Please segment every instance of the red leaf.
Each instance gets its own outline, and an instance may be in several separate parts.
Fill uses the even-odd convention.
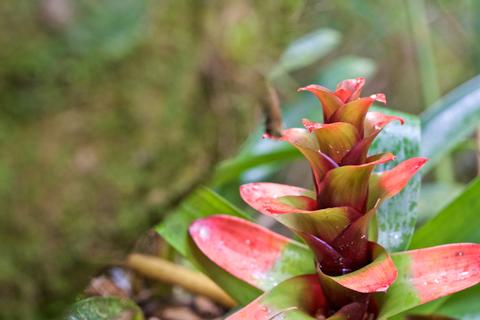
[[[197,220],[190,226],[189,231],[190,235],[197,246],[207,257],[228,272],[254,286],[258,288],[258,281],[274,267],[276,261],[280,257],[285,246],[292,242],[291,240],[253,223],[236,217],[223,215],[217,215]]]
[[[421,157],[417,157],[406,160],[390,170],[379,173],[372,174],[370,184],[369,207],[372,207],[377,202],[387,198],[392,197],[397,194],[406,186],[408,182],[416,173],[428,160],[428,159]]]
[[[373,242],[369,242],[369,247],[370,257],[372,262],[353,272],[339,276],[330,276],[323,274],[320,276],[327,277],[342,287],[361,293],[385,292],[397,277],[397,270],[391,258],[383,247]]]
[[[345,103],[359,98],[362,90],[365,83],[365,78],[359,77],[355,79],[350,79],[344,80],[339,83],[336,88],[335,95],[341,99]]]
[[[258,183],[253,183],[242,185],[240,188],[240,194],[243,200],[256,210],[266,215],[293,212],[306,212],[316,210],[316,205],[315,196],[312,191],[298,187],[273,183],[267,183],[262,182]],[[298,203],[303,203],[303,207],[293,207],[284,202],[281,201],[281,198],[287,196],[297,196],[302,197],[303,200]]]
[[[366,116],[364,126],[365,136],[368,136],[377,132],[378,132],[392,121],[399,121],[403,126],[404,121],[401,117],[395,116],[390,116],[379,112],[369,111]]]
[[[422,304],[435,299],[467,288],[480,282],[480,244],[467,244],[453,244],[409,251],[402,253],[410,256],[411,283],[415,287]]]

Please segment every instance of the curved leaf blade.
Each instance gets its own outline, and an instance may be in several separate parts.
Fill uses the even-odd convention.
[[[414,234],[410,248],[413,249],[449,243],[462,242],[480,242],[480,235],[477,224],[471,222],[478,221],[480,206],[480,178],[477,178],[454,200],[432,219],[417,230]]]
[[[453,148],[475,130],[480,122],[480,76],[477,76],[458,87],[445,96],[421,115],[422,129],[422,144],[421,155],[431,159],[427,166],[426,170],[430,169],[442,159]]]
[[[480,286],[478,285],[473,287],[457,293],[452,296],[434,312],[444,316],[448,316],[457,319],[476,319],[480,318],[480,305],[478,302],[480,295]]]
[[[317,310],[325,307],[327,303],[316,273],[309,275],[305,275],[286,280],[245,307],[226,319],[228,320],[266,320],[278,318],[289,320],[301,320],[316,319],[310,315]]]
[[[231,274],[254,287],[264,291],[268,291],[280,282],[297,275],[314,272],[313,257],[310,251],[304,246],[294,241],[248,221],[231,216],[218,215],[198,220],[190,226],[190,234],[194,243],[203,253],[206,257]]]
[[[416,306],[470,287],[480,282],[480,244],[460,243],[408,251],[393,254],[392,258],[399,272],[397,279],[384,296],[378,297],[382,305],[379,317],[384,318],[392,316]]]
[[[340,276],[332,276],[322,275],[322,277],[326,277],[343,287],[357,292],[364,293],[385,292],[397,277],[397,270],[393,261],[384,248],[373,242],[369,242],[369,245],[372,257],[372,262],[360,269],[350,273]]]

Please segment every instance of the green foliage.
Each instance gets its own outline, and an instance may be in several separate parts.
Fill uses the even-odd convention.
[[[305,35],[295,40],[284,52],[281,56],[278,63],[271,72],[271,77],[275,77],[284,73],[288,73],[310,65],[316,62],[330,52],[340,44],[341,35],[338,31],[330,29],[321,29]]]
[[[476,77],[461,85],[442,98],[430,108],[421,115],[422,127],[422,139],[421,154],[430,159],[426,166],[426,171],[438,163],[455,147],[469,136],[476,129],[480,122],[480,77]]]
[[[144,319],[142,312],[138,306],[130,300],[112,297],[94,297],[82,300],[75,303],[69,311],[64,320],[140,320]]]
[[[478,177],[460,195],[441,211],[432,219],[419,228],[414,234],[410,248],[414,249],[448,243],[461,242],[480,242],[480,234],[478,231],[478,225],[475,223],[478,219],[478,213],[480,210],[480,180]]]
[[[186,255],[188,250],[188,227],[197,219],[218,213],[227,214],[248,219],[248,215],[244,213],[213,191],[205,187],[202,187],[196,190],[173,211],[169,213],[167,217],[156,227],[156,231],[171,245],[182,255]]]

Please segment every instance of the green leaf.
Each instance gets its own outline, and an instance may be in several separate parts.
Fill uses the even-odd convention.
[[[323,28],[303,36],[294,41],[285,51],[280,58],[278,65],[275,66],[272,71],[272,78],[279,74],[286,73],[308,66],[320,59],[337,47],[340,43],[341,35],[338,31],[331,29]]]
[[[430,183],[423,183],[422,185],[419,203],[419,215],[417,225],[421,224],[422,225],[436,215],[458,196],[463,191],[465,187],[463,184],[457,183],[453,184],[449,183],[435,182]]]
[[[188,228],[193,221],[200,218],[220,213],[250,219],[247,215],[213,191],[205,187],[200,187],[193,192],[186,200],[182,201],[178,207],[168,214],[164,220],[154,229],[173,247],[180,253],[185,256],[188,248]]]
[[[223,288],[238,302],[244,304],[249,302],[262,292],[247,283],[233,276],[218,266],[203,255],[192,243],[188,233],[188,229],[192,223],[198,219],[220,213],[244,218],[248,218],[248,216],[213,191],[205,187],[201,187],[196,190],[174,210],[167,215],[164,221],[156,227],[156,231],[173,247],[181,254]]]
[[[476,129],[480,122],[480,76],[477,76],[453,90],[421,115],[422,127],[422,144],[421,155],[430,158],[426,171],[430,169],[436,164],[456,146]]]
[[[261,319],[271,319],[300,320],[316,319],[310,315],[314,314],[316,310],[326,308],[327,302],[323,294],[321,285],[316,274],[304,275],[289,279],[281,283],[270,291],[264,294],[259,298],[228,318],[226,320]]]
[[[189,238],[189,244],[187,256],[194,265],[211,279],[220,287],[226,291],[233,299],[241,305],[244,305],[250,302],[261,294],[263,291],[253,286],[243,279],[236,277],[221,267],[215,262],[213,261],[202,252],[195,243],[192,238]]]
[[[478,213],[480,209],[480,178],[477,178],[453,201],[432,219],[417,230],[414,234],[410,248],[420,248],[447,243],[464,242],[480,242],[480,234],[478,231],[478,226],[471,221],[478,221]],[[458,302],[461,298],[456,297],[462,293],[457,293],[450,297],[445,298],[441,301],[434,301],[423,307],[412,310],[415,313],[429,313],[436,312],[441,304],[452,299]]]
[[[420,184],[421,177],[417,175],[412,178],[408,184],[399,194],[392,198],[385,201],[380,207],[377,213],[379,233],[379,237],[378,242],[390,252],[394,252],[403,250],[407,248],[414,230],[416,223]],[[417,117],[396,111],[378,107],[373,110],[390,115],[400,116],[405,120],[405,124],[401,125],[397,122],[393,122],[386,126],[374,141],[370,150],[370,154],[375,154],[385,152],[391,152],[396,156],[396,160],[382,165],[378,166],[376,171],[383,171],[391,169],[398,164],[407,159],[418,156],[420,145],[420,123]]]
[[[414,249],[448,243],[463,242],[480,242],[480,232],[478,232],[478,224],[474,223],[478,220],[480,209],[480,178],[477,178],[459,196],[431,220],[418,229],[414,234],[410,248]]]
[[[130,300],[114,297],[92,297],[76,302],[71,308],[64,319],[69,320],[143,320],[144,318],[142,312],[138,306]]]
[[[457,243],[396,253],[391,256],[398,270],[398,278],[389,289],[385,295],[377,296],[381,305],[379,316],[381,320],[417,306],[468,288],[480,283],[480,244],[464,243]]]
[[[480,304],[478,303],[480,295],[480,285],[476,286],[457,293],[454,295],[448,298],[448,300],[441,305],[435,312],[441,315],[448,316],[452,317],[456,319],[480,319]]]

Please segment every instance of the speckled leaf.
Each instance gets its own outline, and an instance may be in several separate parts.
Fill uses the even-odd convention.
[[[407,248],[416,223],[418,201],[420,185],[420,175],[416,175],[410,181],[403,191],[394,197],[385,201],[380,207],[377,214],[379,231],[379,243],[389,251],[400,251]],[[401,162],[407,159],[418,156],[420,145],[420,123],[417,117],[403,113],[393,111],[383,108],[375,108],[375,110],[389,115],[398,115],[405,120],[404,126],[397,122],[393,122],[386,126],[374,141],[370,150],[370,154],[374,154],[384,152],[391,152],[396,155],[396,160],[377,167],[377,171],[389,170]]]
[[[64,319],[67,320],[143,320],[144,318],[142,312],[138,306],[130,300],[113,297],[93,297],[79,301],[74,304]]]

